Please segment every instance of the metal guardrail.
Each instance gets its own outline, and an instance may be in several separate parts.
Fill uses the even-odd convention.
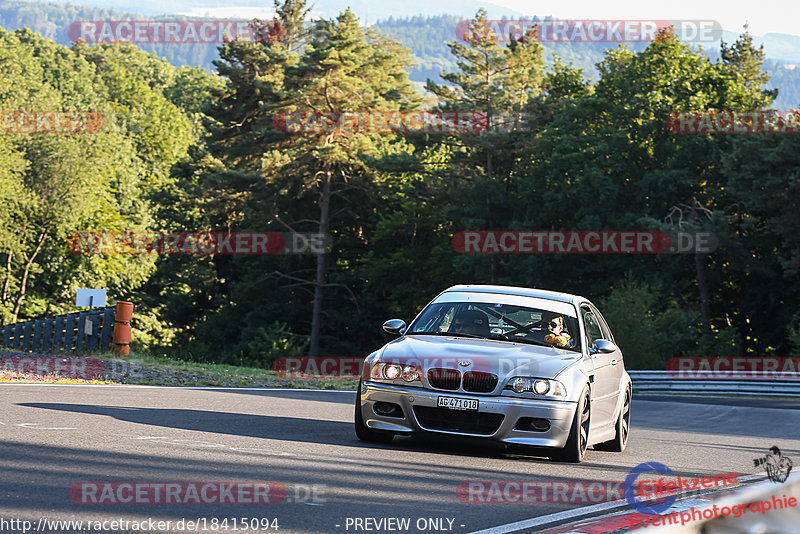
[[[758,378],[760,373],[747,372],[749,378],[737,379],[706,379],[678,378],[674,376],[675,372],[652,370],[628,370],[635,391],[639,393],[649,393],[653,394],[662,393],[704,395],[772,396],[779,397],[800,397],[800,380],[774,379],[765,374],[763,378]]]
[[[95,351],[109,351],[114,336],[115,306],[107,307],[6,325],[0,328],[0,347],[10,349],[41,354],[54,353],[83,353]]]

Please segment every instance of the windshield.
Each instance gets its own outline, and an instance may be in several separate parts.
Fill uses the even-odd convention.
[[[528,306],[491,301],[492,295],[485,295],[485,301],[438,299],[429,305],[411,325],[407,331],[407,335],[452,335],[462,337],[477,337],[505,341],[548,345],[580,352],[580,347],[577,318],[565,312],[564,303],[553,303],[561,306]]]

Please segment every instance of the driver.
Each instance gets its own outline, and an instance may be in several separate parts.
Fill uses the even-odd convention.
[[[549,332],[544,338],[544,341],[559,346],[566,347],[570,345],[571,337],[566,329],[564,317],[553,312],[542,312],[542,313],[541,325],[540,328]]]
[[[490,333],[487,317],[483,312],[476,310],[464,310],[457,314],[450,329],[450,332],[468,334],[473,335],[486,336]]]

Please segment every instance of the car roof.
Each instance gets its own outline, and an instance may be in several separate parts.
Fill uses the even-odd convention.
[[[496,285],[483,285],[463,284],[449,287],[442,293],[451,292],[462,292],[491,293],[531,297],[539,298],[558,301],[569,303],[576,305],[589,300],[581,296],[560,292],[521,287]]]

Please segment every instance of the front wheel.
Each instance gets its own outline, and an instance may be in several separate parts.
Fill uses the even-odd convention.
[[[588,437],[589,433],[591,405],[589,389],[587,385],[580,396],[571,428],[570,433],[564,448],[559,449],[548,456],[553,460],[574,463],[580,463],[584,458],[588,445]]]
[[[359,440],[375,443],[389,443],[393,440],[394,436],[392,432],[372,430],[365,425],[363,418],[360,401],[361,387],[361,380],[358,386],[355,404],[355,433]]]
[[[630,430],[631,391],[630,387],[626,388],[624,402],[619,415],[616,425],[616,433],[615,438],[609,441],[594,445],[594,449],[598,450],[614,452],[621,452],[625,450],[627,443]]]

